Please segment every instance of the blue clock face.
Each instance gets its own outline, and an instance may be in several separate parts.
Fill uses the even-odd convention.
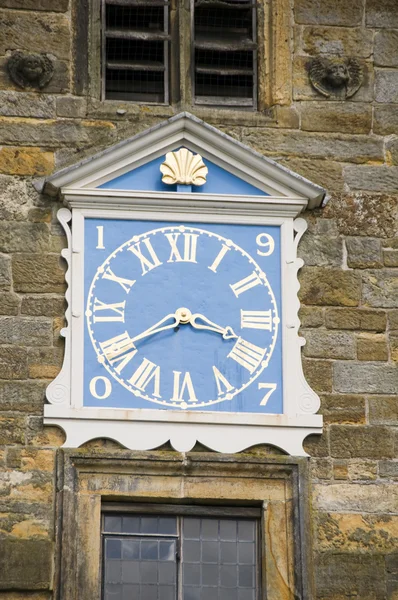
[[[120,408],[140,408],[237,412],[282,412],[280,317],[280,227],[127,221],[104,219],[85,219],[85,286],[86,308],[84,405]]]

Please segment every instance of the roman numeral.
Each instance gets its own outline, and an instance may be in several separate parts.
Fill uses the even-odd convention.
[[[228,381],[215,366],[212,366],[213,371],[216,382],[218,393],[219,396],[225,392],[229,392],[233,390],[234,388]],[[225,389],[224,391],[222,387],[222,385]]]
[[[177,402],[181,402],[185,400],[184,395],[186,392],[188,395],[188,402],[197,402],[197,400],[192,381],[190,373],[186,372],[183,377],[182,382],[180,386],[180,380],[181,372],[173,371],[174,376],[173,391],[173,395],[170,401]]]
[[[178,238],[182,235],[179,233],[168,233],[164,235],[168,240],[170,244],[171,248],[171,253],[169,258],[167,262],[197,262],[196,259],[197,242],[198,234],[186,233],[183,234],[184,241],[183,242],[182,256],[177,246]]]
[[[94,313],[101,311],[102,312],[108,312],[108,314],[99,316],[95,314],[93,318],[94,322],[124,322],[124,317],[125,301],[119,303],[107,304],[95,298],[93,306]]]
[[[138,242],[127,249],[140,259],[142,271],[142,275],[144,275],[151,270],[156,267],[162,264],[159,260],[153,248],[149,239],[144,239],[142,242],[145,246],[148,253],[150,258],[149,258],[143,254],[140,247],[141,243]]]
[[[115,275],[109,266],[104,273],[102,277],[103,279],[107,279],[115,282],[121,285],[125,292],[128,293],[133,285],[134,285],[136,281],[120,277]]]
[[[247,311],[241,310],[241,328],[245,328],[264,329],[270,331],[272,330],[272,314],[271,310],[265,311]]]
[[[221,249],[219,253],[210,267],[207,267],[215,273],[216,273],[218,267],[225,255],[231,248],[224,244],[223,244]]]
[[[259,365],[265,353],[265,349],[259,347],[239,337],[238,339],[228,356],[245,368],[252,374]]]
[[[261,284],[262,282],[260,278],[257,273],[253,270],[252,274],[234,284],[229,284],[236,297],[243,293],[251,288]]]
[[[106,359],[114,366],[115,363],[119,363],[115,369],[115,371],[119,374],[135,355],[137,350],[127,331],[122,334],[100,343],[100,346]]]
[[[144,391],[150,382],[154,379],[154,387],[153,396],[160,398],[160,367],[154,363],[145,358],[144,358],[141,364],[134,373],[128,381],[142,391]]]

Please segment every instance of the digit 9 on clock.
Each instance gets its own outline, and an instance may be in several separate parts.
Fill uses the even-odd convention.
[[[86,219],[85,231],[86,247],[84,283],[86,303],[84,406],[236,412],[282,413],[282,345],[280,333],[281,305],[280,228],[273,226],[149,222],[108,219]]]

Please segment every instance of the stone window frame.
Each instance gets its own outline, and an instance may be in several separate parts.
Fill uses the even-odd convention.
[[[77,95],[87,95],[89,99],[89,112],[94,116],[123,111],[124,115],[136,115],[142,105],[150,110],[150,114],[161,116],[172,116],[176,110],[191,110],[195,107],[195,114],[205,120],[211,120],[216,114],[237,122],[251,124],[264,124],[277,119],[277,107],[290,105],[292,101],[293,20],[293,13],[291,9],[291,0],[257,0],[258,64],[257,76],[258,88],[258,100],[256,109],[245,110],[240,107],[219,107],[194,105],[191,96],[190,70],[182,58],[191,54],[190,35],[185,35],[180,54],[180,71],[172,79],[170,88],[172,99],[170,105],[159,105],[111,100],[101,100],[101,62],[99,49],[101,48],[100,15],[101,0],[76,0],[74,11],[75,30],[74,39],[74,51],[75,59],[73,88]],[[180,10],[178,14],[178,27],[174,27],[174,31],[182,28],[190,30],[190,12]],[[171,0],[178,4],[190,3],[189,0]],[[178,51],[178,41],[173,47]]]
[[[105,503],[109,510],[109,502],[126,503],[175,504],[177,509],[179,504],[215,505],[235,507],[256,506],[261,508],[262,565],[263,575],[262,600],[275,600],[304,598],[308,600],[314,597],[312,570],[312,551],[309,512],[309,467],[307,459],[244,453],[235,456],[204,452],[177,453],[170,451],[135,452],[126,450],[96,451],[81,449],[58,449],[57,463],[56,536],[56,561],[54,573],[54,597],[64,600],[90,600],[101,597],[101,510]]]

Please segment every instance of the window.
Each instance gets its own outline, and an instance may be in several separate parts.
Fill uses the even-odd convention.
[[[251,508],[229,509],[210,508],[194,506],[176,507],[172,506],[156,507],[148,514],[143,507],[135,506],[135,512],[118,513],[105,511],[102,520],[103,554],[103,600],[257,600],[259,591],[258,540],[260,509]]]
[[[191,0],[186,11],[184,0],[102,0],[101,14],[102,62],[101,74],[102,84],[102,99],[161,104],[190,101],[195,104],[202,105],[257,108],[257,13],[255,0]]]

